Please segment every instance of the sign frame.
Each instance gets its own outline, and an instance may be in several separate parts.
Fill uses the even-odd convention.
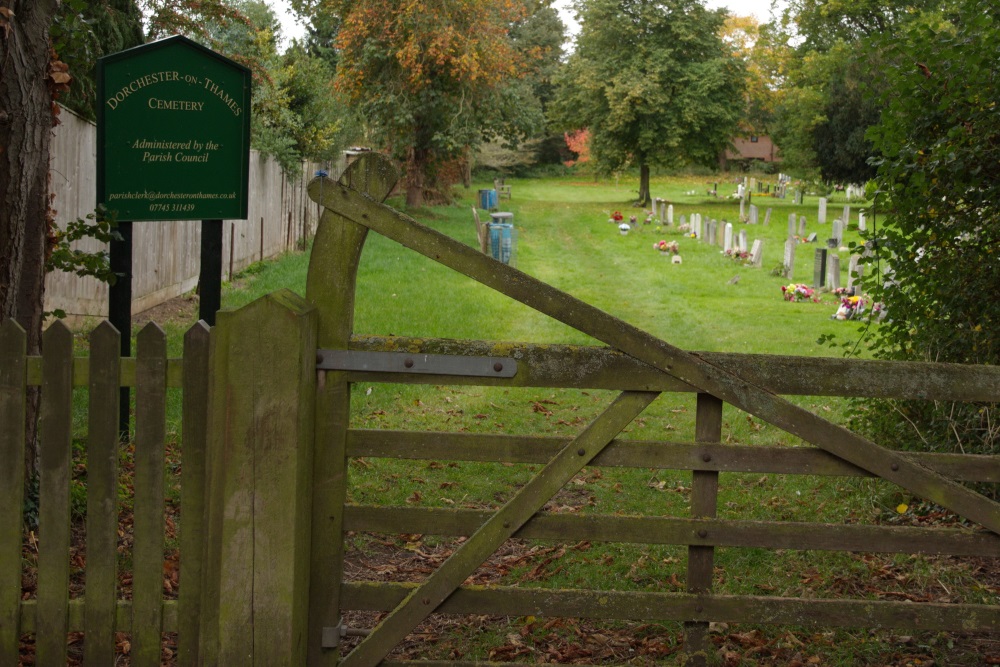
[[[177,35],[105,56],[97,61],[97,201],[122,220],[136,221],[218,219],[248,219],[251,98],[252,79],[250,69],[185,37]]]

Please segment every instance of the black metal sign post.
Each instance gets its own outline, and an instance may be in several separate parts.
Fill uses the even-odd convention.
[[[202,220],[200,317],[212,326],[221,303],[222,219],[248,219],[251,70],[180,35],[99,58],[97,70],[98,95],[97,126],[97,201],[118,217],[122,240],[111,244],[110,263],[119,278],[109,295],[109,319],[122,335],[122,356],[131,356],[132,221]],[[129,390],[124,388],[121,397],[120,433],[127,439],[129,431]]]
[[[223,227],[221,218],[211,220],[202,220],[201,229],[201,249],[199,283],[199,318],[211,326],[215,325],[217,311],[221,308],[221,284],[222,262]]]

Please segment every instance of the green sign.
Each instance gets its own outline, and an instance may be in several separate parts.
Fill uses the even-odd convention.
[[[247,219],[248,215],[248,190],[251,82],[250,70],[180,35],[103,57],[98,61],[98,136],[97,159],[98,202],[116,213],[119,220]]]

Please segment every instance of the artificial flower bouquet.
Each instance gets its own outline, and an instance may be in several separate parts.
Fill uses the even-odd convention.
[[[793,283],[786,286],[781,287],[784,299],[787,301],[795,302],[810,301],[819,302],[815,295],[815,291],[811,288],[804,284]]]
[[[660,240],[660,241],[654,243],[654,249],[664,254],[669,253],[675,255],[679,253],[679,244],[675,241]]]

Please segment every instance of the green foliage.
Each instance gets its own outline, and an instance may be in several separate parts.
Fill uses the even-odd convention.
[[[995,8],[986,9],[982,3],[966,0],[942,17],[929,14],[888,38],[881,45],[891,57],[887,85],[879,100],[884,109],[881,123],[868,134],[883,157],[877,177],[882,195],[877,201],[887,220],[868,239],[876,250],[864,287],[886,306],[888,318],[872,335],[872,344],[880,358],[984,364],[1000,363],[1000,302],[994,297],[1000,274],[995,252],[1000,242],[1000,114],[996,113],[1000,90],[995,64],[1000,60],[1000,16]],[[861,415],[873,430],[912,446],[961,449],[983,453],[994,453],[994,406],[905,404],[876,406]]]
[[[563,130],[590,128],[592,154],[602,173],[612,173],[634,164],[642,167],[713,163],[735,133],[744,108],[743,64],[722,41],[720,35],[724,14],[708,10],[697,0],[652,1],[580,0],[576,6],[582,21],[576,50],[570,57],[560,82],[553,114]],[[640,202],[649,200],[645,197],[640,183]]]
[[[114,216],[102,204],[95,212],[68,222],[63,230],[52,226],[49,241],[51,251],[46,262],[46,273],[57,270],[75,274],[82,277],[88,276],[112,285],[118,277],[110,268],[108,250],[89,251],[71,246],[74,242],[89,239],[105,244],[121,239]],[[65,313],[61,311],[54,311],[56,317],[64,317]]]

